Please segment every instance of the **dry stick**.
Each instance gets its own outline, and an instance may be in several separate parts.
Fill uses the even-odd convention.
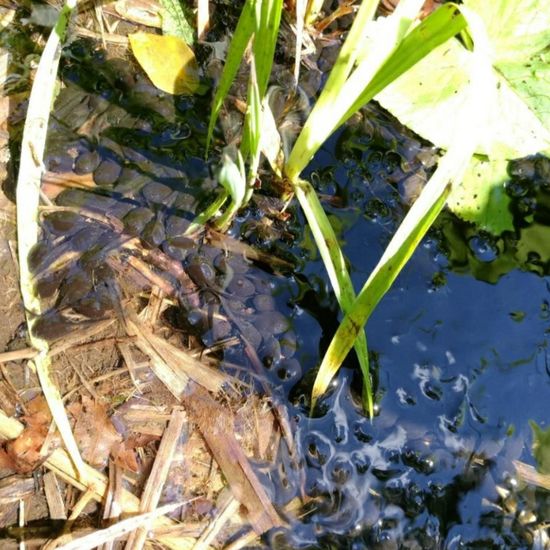
[[[94,498],[94,494],[93,490],[88,489],[82,494],[73,507],[70,515],[68,520],[73,521],[78,518],[83,511],[86,507]]]
[[[76,345],[94,336],[115,323],[116,319],[110,319],[97,322],[90,326],[74,332],[64,337],[63,342],[56,344],[50,348],[49,352],[50,358],[67,350]],[[31,347],[25,349],[8,352],[0,353],[0,363],[4,363],[8,362],[35,358],[39,353],[39,351]]]
[[[218,503],[219,512],[215,518],[210,523],[201,535],[194,546],[193,550],[204,550],[209,547],[210,544],[221,530],[239,510],[240,504],[229,492],[229,498],[220,506]]]
[[[283,520],[279,517],[263,487],[252,468],[244,452],[235,437],[232,415],[228,409],[221,407],[205,389],[193,383],[189,383],[190,390],[184,399],[184,404],[189,415],[191,421],[197,425],[213,456],[228,481],[234,496],[248,511],[248,518],[255,531],[260,534],[276,526],[280,526],[284,524]]]
[[[102,502],[107,492],[108,481],[107,477],[85,463],[81,477],[67,452],[62,449],[56,449],[44,463],[45,467],[56,473],[56,475],[80,490],[90,492],[94,500]],[[24,426],[17,420],[7,417],[4,412],[0,410],[0,438],[10,440],[15,439],[24,431]],[[190,550],[194,543],[194,539],[177,537],[169,536],[159,536],[158,540],[163,544],[175,550]],[[120,504],[124,513],[136,513],[139,509],[139,498],[123,488],[121,492]],[[153,525],[160,528],[175,526],[176,522],[164,517],[158,517]]]
[[[176,398],[180,399],[188,384],[190,378],[214,393],[221,391],[224,385],[232,382],[232,378],[212,368],[206,366],[192,356],[161,338],[155,335],[148,329],[140,325],[139,321],[131,316],[126,321],[128,329],[137,336],[136,343],[137,347],[150,358],[153,371],[157,377],[161,380]]]
[[[64,502],[60,490],[56,475],[52,472],[49,472],[43,476],[44,488],[46,498],[50,514],[50,518],[54,520],[66,520],[67,518]]]
[[[198,40],[203,40],[204,34],[208,29],[210,24],[209,15],[209,0],[198,0],[197,5],[197,30]]]
[[[537,486],[545,489],[550,491],[550,474],[539,473],[534,467],[520,461],[514,460],[513,462],[519,477],[524,481],[529,484]]]
[[[153,511],[135,516],[121,521],[108,528],[96,531],[57,548],[57,550],[90,550],[108,542],[112,542],[116,539],[132,531],[144,523],[153,520],[158,519],[163,515],[171,512],[182,506],[184,502],[179,503],[174,503],[163,506]]]
[[[174,453],[186,421],[186,414],[181,408],[174,408],[168,425],[165,431],[159,447],[155,461],[146,483],[140,502],[140,512],[152,512],[157,506],[170,469]],[[131,533],[125,547],[126,550],[141,550],[145,543],[149,527],[149,523],[141,525],[138,529]]]

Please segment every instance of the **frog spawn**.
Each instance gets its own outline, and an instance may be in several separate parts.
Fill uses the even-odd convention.
[[[276,389],[287,395],[300,379],[303,354],[296,353],[297,339],[288,319],[280,312],[281,300],[274,295],[274,277],[234,252],[183,235],[205,193],[215,185],[208,167],[196,155],[180,156],[180,151],[194,148],[186,132],[156,133],[154,117],[140,118],[118,110],[110,115],[108,104],[97,95],[78,94],[77,106],[101,111],[106,118],[99,117],[94,139],[88,141],[63,132],[51,136],[50,170],[78,172],[94,182],[94,191],[66,190],[58,196],[57,203],[80,212],[57,212],[44,214],[44,241],[33,253],[32,264],[41,292],[52,305],[52,314],[59,314],[57,325],[46,317],[41,328],[56,338],[67,323],[65,312],[77,312],[89,318],[114,315],[120,288],[130,294],[149,287],[152,282],[139,276],[129,281],[124,269],[132,259],[139,259],[156,275],[161,275],[177,303],[164,314],[169,325],[196,334],[206,347],[225,342],[224,361],[242,364],[247,345],[251,346]],[[456,540],[468,541],[467,529],[452,528],[454,494],[465,495],[482,482],[491,483],[491,453],[478,452],[472,461],[474,445],[455,436],[459,419],[441,417],[442,430],[457,449],[452,453],[431,433],[416,433],[414,427],[403,428],[365,420],[350,390],[350,380],[343,376],[332,395],[328,395],[326,412],[321,418],[306,419],[304,401],[296,400],[294,409],[295,435],[302,463],[297,467],[289,457],[282,457],[278,472],[268,473],[273,501],[282,507],[296,495],[305,495],[306,505],[302,522],[293,524],[291,530],[271,532],[267,541],[273,548],[294,547],[306,544],[358,548],[436,548]],[[438,406],[449,397],[426,388],[422,393],[410,390],[412,395],[432,401]],[[443,471],[456,475],[453,483],[441,477]],[[116,133],[106,124],[114,118],[119,127]],[[165,100],[162,109],[168,116],[172,107]],[[172,145],[181,137],[186,147]],[[380,206],[392,211],[384,200]],[[77,124],[86,123],[83,114]],[[372,218],[386,216],[382,211]],[[491,535],[499,530],[487,528]],[[525,540],[521,532],[516,541]],[[499,522],[504,515],[494,515]]]

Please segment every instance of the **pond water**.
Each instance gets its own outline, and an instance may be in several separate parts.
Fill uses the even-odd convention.
[[[549,421],[550,373],[547,340],[550,327],[549,228],[544,213],[550,194],[540,173],[512,181],[523,189],[514,200],[516,232],[494,239],[444,213],[369,320],[367,330],[377,407],[376,417],[370,421],[361,410],[359,392],[361,383],[355,358],[350,357],[310,419],[309,395],[315,371],[341,317],[324,270],[297,205],[290,206],[291,220],[262,225],[266,209],[259,203],[242,215],[231,232],[263,251],[288,262],[269,270],[264,262],[243,265],[235,254],[230,272],[237,284],[224,288],[236,303],[228,305],[200,295],[219,312],[228,306],[266,367],[258,375],[266,379],[274,399],[288,408],[300,457],[298,466],[283,453],[280,464],[265,475],[266,487],[278,507],[300,494],[308,501],[299,521],[293,518],[288,529],[276,530],[263,537],[266,548],[373,548],[542,548],[540,525],[550,519],[550,493],[526,485],[517,480],[514,459],[533,464],[531,420],[546,430]],[[211,166],[202,159],[209,97],[172,98],[154,91],[143,77],[136,77],[118,61],[106,61],[101,53],[90,54],[87,46],[75,42],[64,61],[62,75],[69,87],[59,97],[50,131],[47,168],[54,172],[92,173],[100,191],[63,191],[57,204],[105,211],[123,222],[125,232],[138,236],[146,250],[159,249],[189,271],[198,259],[194,244],[175,239],[215,187]],[[411,173],[428,174],[435,153],[374,107],[363,112],[363,120],[332,137],[305,173],[320,193],[338,231],[357,289],[363,284],[406,211]],[[105,285],[90,285],[85,276],[103,262],[113,241],[113,228],[85,229],[77,222],[46,217],[47,238],[33,261],[43,276],[43,296],[62,283],[62,295],[43,325],[49,327],[67,305],[88,316],[99,317],[112,307],[109,282],[113,275],[113,264],[101,271]],[[236,330],[210,323],[187,306],[176,313],[182,326],[195,328],[208,346]],[[78,263],[51,276],[49,251],[62,235],[68,251],[84,253]],[[198,253],[214,265],[211,279],[200,266],[214,296],[229,272],[221,266],[220,251],[204,242]],[[225,350],[221,365],[246,364],[241,344]],[[516,206],[526,195],[531,199],[531,211]],[[167,277],[175,288],[182,283],[173,272]],[[240,314],[252,307],[252,321],[247,323]],[[87,138],[81,128],[88,120]],[[264,330],[254,329],[261,320]]]

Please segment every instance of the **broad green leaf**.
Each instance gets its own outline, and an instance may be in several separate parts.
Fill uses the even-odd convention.
[[[550,7],[547,0],[464,0],[464,5],[477,13],[484,22],[493,48],[493,58],[496,65],[510,61],[523,61],[527,57],[544,49],[550,42]]]
[[[439,147],[447,148],[464,116],[470,68],[473,54],[455,40],[440,46],[376,97],[378,101],[404,124]],[[550,147],[550,133],[526,101],[520,98],[508,81],[495,70],[489,70],[485,77],[488,109],[484,112],[470,112],[479,145],[476,152],[493,158],[514,158],[536,153]]]
[[[192,26],[189,22],[192,15],[187,5],[180,0],[159,0],[162,7],[161,13],[163,34],[167,35],[176,36],[184,40],[189,45],[194,44],[194,31]]]
[[[208,151],[215,125],[224,101],[234,80],[243,59],[244,54],[250,40],[255,30],[255,23],[254,0],[247,0],[241,13],[235,32],[228,49],[226,61],[224,67],[213,102],[212,110],[209,122],[206,149]]]
[[[491,161],[473,158],[461,182],[454,186],[447,203],[453,212],[460,213],[460,217],[466,221],[474,223],[484,230],[497,235],[512,227],[512,215],[509,209],[510,200],[504,189],[504,184],[509,178],[507,171],[507,160],[501,159]],[[487,182],[492,182],[492,185],[487,185]]]
[[[164,91],[175,95],[184,94],[193,94],[199,86],[199,78],[198,65],[194,53],[182,39],[174,36],[164,36],[139,32],[129,36],[130,43],[134,55],[155,86]]]
[[[507,62],[499,63],[498,68],[505,77],[519,97],[529,105],[532,110],[547,129],[550,129],[550,100],[549,96],[550,84],[550,48],[543,52],[534,54],[526,59],[521,63]]]
[[[529,423],[532,429],[533,435],[533,454],[537,463],[539,473],[550,474],[550,428],[544,430],[538,425],[534,421],[530,421]]]
[[[474,159],[460,188],[455,189],[449,202],[453,211],[465,220],[473,222],[496,234],[511,227],[511,218],[506,209],[507,202],[502,185],[506,178],[503,161],[550,150],[550,54],[547,48],[550,43],[550,8],[546,0],[497,0],[489,2],[478,0],[466,0],[464,5],[476,14],[485,23],[486,33],[491,42],[488,55],[491,65],[486,71],[484,92],[487,108],[472,110],[470,114],[473,130],[472,137],[478,141],[477,153],[487,156],[490,162],[486,163]],[[376,97],[381,104],[417,133],[442,148],[447,148],[464,116],[472,53],[455,40],[438,48]],[[484,181],[477,174],[483,174]]]

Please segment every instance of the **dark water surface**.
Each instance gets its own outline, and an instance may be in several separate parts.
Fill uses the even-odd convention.
[[[233,264],[242,281],[228,290],[236,302],[233,313],[250,307],[254,316],[249,325],[266,324],[258,336],[250,326],[247,338],[254,341],[275,399],[288,406],[302,460],[297,469],[284,453],[277,468],[267,474],[266,483],[276,505],[282,506],[300,493],[308,496],[302,520],[264,537],[267,548],[429,548],[543,548],[544,539],[540,525],[549,520],[550,493],[524,485],[515,478],[514,459],[534,465],[530,420],[547,429],[549,420],[550,370],[548,354],[550,233],[545,217],[532,214],[543,211],[549,194],[541,177],[519,178],[532,200],[533,212],[516,211],[517,232],[493,240],[444,213],[368,322],[367,332],[377,400],[378,415],[370,422],[360,409],[360,380],[355,359],[350,357],[312,419],[307,416],[313,374],[340,318],[328,281],[297,206],[291,207],[292,219],[273,234],[262,228],[263,210],[255,205],[239,219],[233,233],[241,232],[252,245],[290,261],[296,267],[271,272],[266,266]],[[50,135],[48,169],[92,174],[103,192],[67,191],[57,199],[61,205],[106,209],[123,222],[126,232],[139,236],[147,249],[159,249],[190,270],[198,252],[176,238],[215,186],[211,167],[202,159],[209,98],[172,98],[154,92],[142,76],[137,77],[76,43],[64,63],[64,79],[73,88],[59,99]],[[360,289],[404,214],[410,174],[428,174],[434,153],[374,108],[364,112],[364,121],[333,136],[306,173],[324,198],[351,265],[354,284]],[[54,278],[53,284],[80,277],[101,264],[114,235],[104,228],[72,247],[88,252],[85,261]],[[113,307],[106,288],[95,285],[60,297],[51,315],[70,304],[88,315],[84,306],[100,302],[96,317]],[[189,326],[195,323],[207,346],[236,329],[200,324],[188,305],[178,313]],[[213,261],[212,286],[227,277],[218,254],[204,245],[201,254]],[[243,364],[243,346],[227,349],[223,361]],[[43,248],[49,249],[61,230],[46,222],[50,237]],[[78,224],[65,231],[68,243],[77,242]],[[87,137],[79,129],[95,113],[96,118]],[[45,269],[44,249],[35,262]],[[114,274],[106,268],[102,274],[107,282]]]

